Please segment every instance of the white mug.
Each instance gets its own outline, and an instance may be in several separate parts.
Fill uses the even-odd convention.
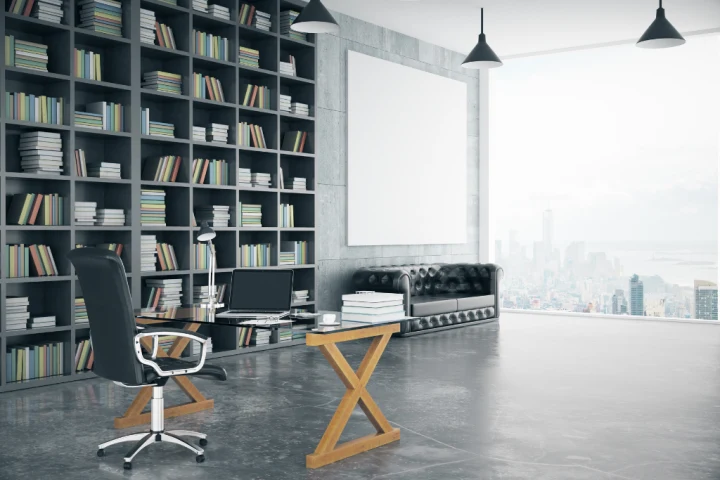
[[[322,318],[322,322],[326,324],[331,324],[335,323],[336,317],[336,315],[334,314],[323,314]]]

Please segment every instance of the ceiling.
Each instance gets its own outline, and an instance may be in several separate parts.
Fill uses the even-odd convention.
[[[498,55],[502,57],[606,43],[638,38],[654,19],[658,4],[657,0],[322,0],[328,8],[465,54],[475,45],[480,28],[480,6],[485,8],[485,31],[489,43]],[[720,0],[664,0],[664,7],[668,18],[679,31],[684,32],[720,28]]]

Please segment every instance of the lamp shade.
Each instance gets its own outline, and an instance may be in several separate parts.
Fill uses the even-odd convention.
[[[477,44],[466,58],[462,65],[463,67],[471,69],[493,68],[498,67],[503,65],[503,63],[488,44],[484,33],[481,33]]]
[[[339,32],[339,26],[337,22],[323,4],[318,0],[310,0],[310,2],[304,7],[302,11],[292,24],[290,28],[295,31],[306,33],[335,33]]]
[[[208,242],[214,239],[216,235],[215,231],[209,226],[207,221],[203,221],[199,232],[197,238],[198,241],[203,242]]]
[[[656,19],[653,22],[640,38],[636,45],[641,48],[655,49],[664,48],[668,48],[681,45],[686,42],[682,36],[666,18],[664,8],[661,7],[657,9]]]

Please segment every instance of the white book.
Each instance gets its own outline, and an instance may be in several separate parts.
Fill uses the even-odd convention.
[[[389,313],[381,315],[367,315],[352,313],[346,313],[342,312],[342,321],[348,321],[366,323],[381,323],[393,321],[401,320],[406,317],[403,312]]]

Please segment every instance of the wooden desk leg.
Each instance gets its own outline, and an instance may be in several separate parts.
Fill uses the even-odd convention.
[[[393,333],[386,333],[374,338],[370,347],[357,371],[354,372],[334,342],[318,347],[345,385],[346,391],[314,453],[306,456],[306,468],[318,468],[395,441],[400,440],[400,429],[392,427],[366,389],[369,380]],[[378,433],[363,437],[338,445],[336,445],[354,409],[358,403]]]
[[[214,400],[205,398],[193,383],[185,376],[171,377],[184,393],[190,398],[189,402],[179,405],[165,408],[164,412],[165,418],[176,417],[214,408]],[[144,387],[139,392],[123,416],[114,418],[114,427],[120,429],[150,423],[150,412],[142,413],[149,402],[152,394],[152,387]],[[191,339],[178,336],[167,353],[163,349],[158,349],[157,357],[167,357],[178,358]],[[141,341],[148,350],[152,350],[152,340],[146,336]],[[188,324],[185,329],[190,332],[196,332],[201,324]]]

